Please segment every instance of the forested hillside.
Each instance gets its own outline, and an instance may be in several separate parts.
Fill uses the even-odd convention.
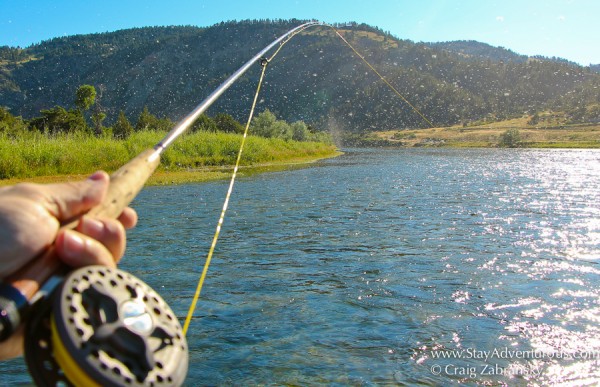
[[[97,103],[107,116],[107,123],[115,122],[121,109],[133,119],[146,107],[157,116],[179,120],[242,64],[276,37],[300,23],[293,21],[250,21],[221,23],[208,28],[186,27],[155,27],[53,39],[24,49],[7,47],[0,48],[0,106],[7,106],[13,115],[31,118],[56,105],[74,107],[73,95],[80,85],[89,84],[98,90]],[[396,88],[436,126],[500,119],[550,110],[573,112],[573,120],[600,121],[600,75],[595,70],[555,59],[531,58],[475,42],[452,42],[441,44],[426,44],[398,39],[376,28],[351,24],[336,27]],[[269,66],[258,111],[268,109],[289,122],[300,120],[328,130],[363,131],[428,127],[427,123],[383,84],[329,27],[311,28],[290,41]],[[228,91],[208,113],[225,112],[242,121],[247,114],[259,74],[258,65]]]

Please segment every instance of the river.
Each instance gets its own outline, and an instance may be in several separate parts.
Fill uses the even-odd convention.
[[[326,160],[306,168],[240,178],[236,184],[220,240],[188,336],[191,359],[187,385],[405,385],[492,384],[527,385],[570,384],[600,384],[600,150],[439,149],[413,149],[391,150],[350,149],[342,157]],[[144,189],[134,204],[140,215],[139,226],[129,234],[129,248],[122,268],[142,278],[162,295],[182,320],[186,313],[215,227],[227,187],[226,181]],[[0,364],[0,385],[28,382],[22,359]]]

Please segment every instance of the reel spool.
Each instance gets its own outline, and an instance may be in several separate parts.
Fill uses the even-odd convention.
[[[25,340],[25,358],[30,372],[36,384],[43,386],[69,385],[84,386],[142,386],[163,386],[181,385],[186,377],[188,365],[188,353],[187,344],[179,322],[170,308],[158,294],[142,281],[127,272],[102,266],[88,266],[71,272],[49,298],[41,300],[36,304],[26,327]]]

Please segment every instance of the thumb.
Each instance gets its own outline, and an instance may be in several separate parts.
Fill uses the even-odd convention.
[[[99,170],[83,181],[58,184],[50,184],[43,187],[45,199],[45,206],[49,213],[56,217],[63,224],[69,221],[73,218],[83,214],[101,202],[106,194],[110,179],[107,173]]]

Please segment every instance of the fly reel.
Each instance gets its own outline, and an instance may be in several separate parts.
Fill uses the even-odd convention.
[[[159,386],[181,385],[186,377],[188,365],[188,353],[187,344],[179,322],[170,308],[158,294],[142,281],[126,272],[101,266],[89,266],[71,272],[49,298],[43,299],[36,304],[26,327],[25,340],[25,358],[30,372],[36,384],[44,386],[68,385],[85,386],[138,386],[142,385]]]

